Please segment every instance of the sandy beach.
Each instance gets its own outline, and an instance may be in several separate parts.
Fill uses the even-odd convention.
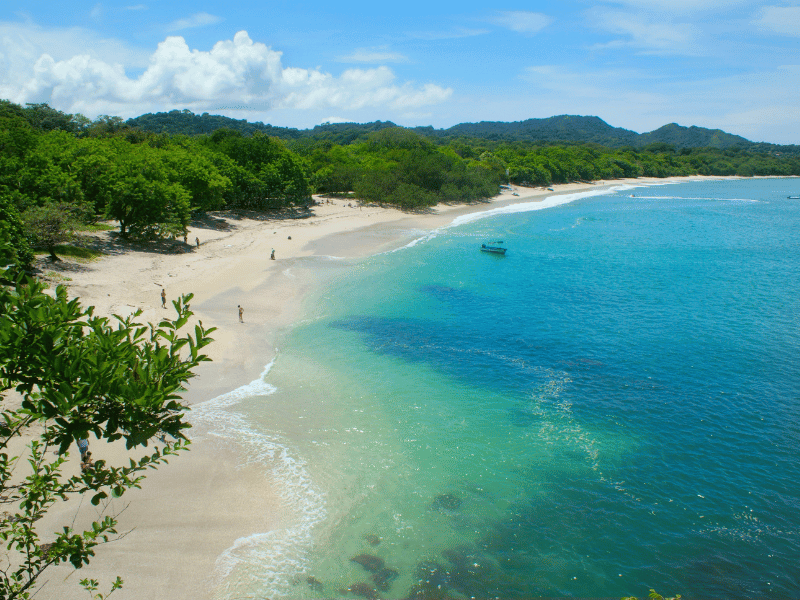
[[[141,308],[141,320],[153,322],[174,314],[169,301],[185,293],[193,293],[192,309],[205,326],[217,328],[207,352],[213,361],[202,365],[184,398],[189,405],[205,402],[257,379],[272,359],[282,334],[303,316],[304,300],[317,282],[292,274],[292,267],[312,257],[358,258],[397,248],[463,215],[524,202],[537,202],[555,194],[583,192],[627,184],[642,185],[702,178],[686,178],[626,180],[553,186],[553,190],[514,187],[488,202],[465,205],[441,205],[426,213],[405,213],[396,209],[358,205],[348,200],[317,198],[309,213],[301,218],[216,213],[192,223],[186,245],[181,241],[163,243],[157,248],[121,243],[112,232],[93,234],[106,255],[90,263],[41,263],[46,280],[67,285],[71,297],[79,297],[84,306],[95,306],[98,315],[127,315]],[[70,567],[51,568],[44,574],[39,598],[79,597],[79,579],[89,577],[100,580],[104,592],[117,575],[126,582],[113,598],[187,599],[214,598],[219,579],[218,558],[244,536],[280,529],[290,518],[263,471],[247,465],[225,443],[199,436],[190,450],[148,476],[141,490],[134,490],[105,508],[119,517],[121,539],[100,547],[90,565],[76,572]],[[96,518],[97,510],[86,501],[57,507],[40,523],[40,531],[52,531],[74,522],[76,529]],[[119,459],[121,450],[96,443],[91,447],[95,458]],[[161,307],[162,288],[168,299],[166,310]],[[238,306],[243,307],[243,323],[239,322]],[[274,248],[276,260],[269,260]]]

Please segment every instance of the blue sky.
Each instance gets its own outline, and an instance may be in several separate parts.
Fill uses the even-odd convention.
[[[399,124],[441,127],[484,120],[514,121],[563,114],[597,115],[614,126],[645,132],[671,122],[722,129],[758,141],[800,144],[800,0],[573,0],[490,5],[484,2],[324,2],[262,3],[247,0],[155,3],[149,0],[113,2],[56,2],[7,0],[0,12],[0,97],[17,102],[46,102],[63,111],[95,117],[104,113],[126,117],[178,108],[306,129],[322,122],[390,120]]]

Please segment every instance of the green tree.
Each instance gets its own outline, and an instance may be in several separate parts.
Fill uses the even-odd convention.
[[[117,164],[123,176],[117,179],[112,195],[106,207],[106,216],[119,221],[121,234],[126,237],[130,235],[137,237],[149,239],[173,235],[182,235],[188,224],[191,210],[190,205],[191,196],[179,183],[171,182],[169,166],[162,159],[158,150],[143,146],[135,146],[118,158]]]
[[[0,187],[0,242],[6,241],[0,244],[0,268],[16,263],[22,266],[26,266],[32,262],[33,256],[22,221],[8,192]]]
[[[178,318],[162,320],[158,326],[136,323],[139,312],[125,319],[117,317],[115,327],[108,319],[94,316],[92,308],[84,309],[77,300],[69,300],[65,289],[59,286],[53,295],[45,294],[40,283],[19,278],[11,285],[0,287],[0,395],[13,389],[22,397],[19,403],[3,397],[0,425],[0,502],[9,509],[0,516],[0,538],[9,550],[0,577],[0,599],[29,598],[35,590],[38,577],[51,565],[70,562],[76,569],[88,564],[97,546],[116,535],[115,516],[98,517],[88,530],[75,532],[69,522],[56,532],[38,531],[34,524],[58,502],[84,494],[96,505],[141,484],[146,469],[158,467],[187,446],[185,411],[180,395],[198,364],[208,359],[200,350],[212,341],[201,323],[195,326],[194,335],[178,333],[192,315],[189,306],[190,295],[173,302]],[[92,440],[96,443],[122,440],[131,453],[130,461],[119,466],[102,460],[84,462],[80,474],[69,476],[64,471],[80,440]]]
[[[651,589],[648,595],[649,600],[681,600],[681,595],[677,595],[673,597],[666,598],[659,594],[655,590]],[[626,597],[621,600],[639,600],[635,597]]]
[[[22,214],[22,220],[29,238],[34,248],[42,248],[48,251],[53,262],[59,260],[55,252],[55,246],[71,240],[75,237],[76,220],[70,205],[62,204],[49,204],[41,207],[31,207]]]

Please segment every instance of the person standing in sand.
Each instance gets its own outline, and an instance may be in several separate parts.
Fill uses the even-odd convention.
[[[196,246],[198,247],[200,246],[199,237],[196,237]]]
[[[243,323],[243,309],[240,304],[238,307],[239,319],[240,323]]]
[[[166,309],[166,296],[165,289],[162,288],[161,296],[162,306],[163,309]]]

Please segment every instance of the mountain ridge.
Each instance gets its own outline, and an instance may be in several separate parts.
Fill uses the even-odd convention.
[[[675,150],[708,147],[720,149],[737,148],[759,152],[775,152],[800,153],[800,146],[755,142],[723,130],[669,123],[653,131],[642,133],[610,125],[598,116],[558,115],[546,118],[533,118],[522,121],[483,121],[475,123],[461,123],[448,128],[436,129],[431,126],[402,127],[419,134],[442,142],[463,137],[482,139],[492,142],[575,143],[592,143],[613,148],[628,146],[642,148],[653,144],[673,146]],[[247,135],[259,132],[289,141],[311,138],[323,138],[339,144],[348,144],[381,129],[398,126],[390,121],[377,121],[369,123],[325,123],[306,130],[276,126],[205,113],[197,115],[186,109],[155,113],[149,113],[127,120],[126,125],[158,133],[194,135],[207,134],[221,128],[233,129]]]

